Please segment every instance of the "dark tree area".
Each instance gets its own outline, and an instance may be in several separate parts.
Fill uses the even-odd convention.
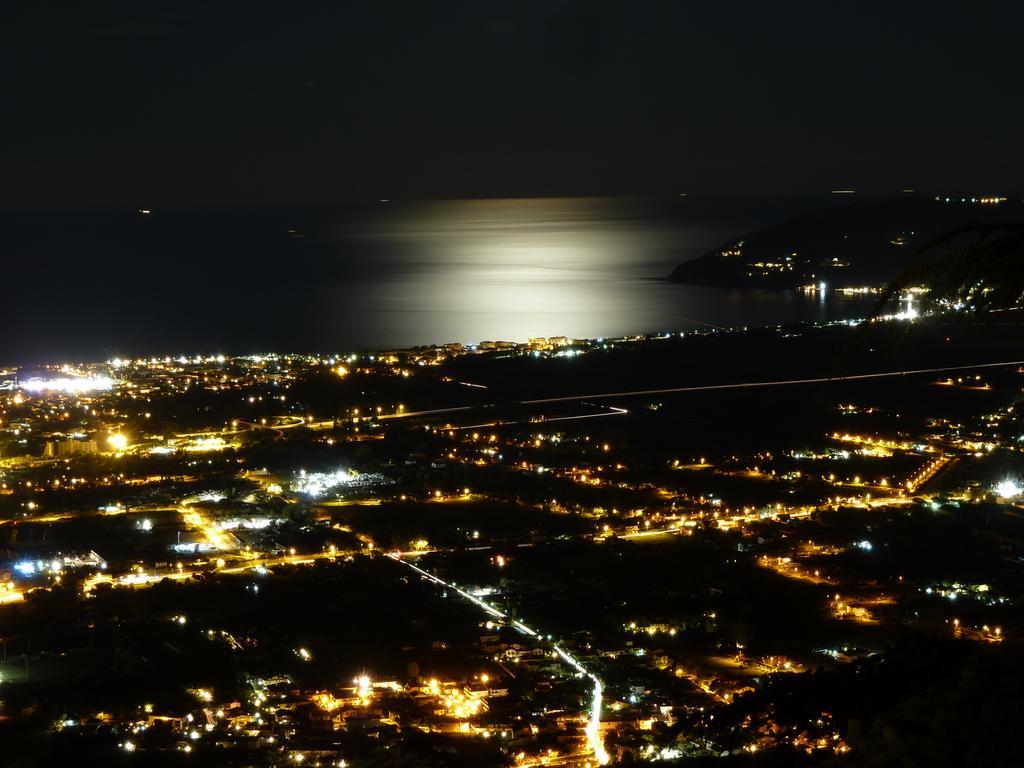
[[[890,655],[868,674],[862,690],[862,711],[849,719],[848,734],[854,749],[849,760],[837,760],[835,765],[853,765],[873,768],[884,766],[926,766],[938,768],[1020,766],[1019,725],[1024,717],[1024,664],[1019,649],[1001,648],[994,652],[981,648],[958,660],[943,652],[914,647]]]

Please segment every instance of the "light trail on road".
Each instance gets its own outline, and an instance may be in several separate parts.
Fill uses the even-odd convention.
[[[813,377],[792,379],[701,385],[695,385],[589,394],[556,396],[498,403],[460,406],[395,413],[378,416],[378,420],[407,418],[465,412],[502,405],[541,405],[557,403],[707,391],[815,384],[837,383],[928,374],[1001,367],[1024,366],[1024,360],[1009,361],[926,368],[824,377]],[[545,421],[567,420],[617,414],[590,414],[581,416],[551,418]],[[519,423],[499,420],[488,424],[475,425],[475,428]]]
[[[249,431],[258,431],[262,430],[274,433],[274,439],[277,440],[284,437],[284,430],[293,429],[306,425],[305,419],[298,417],[289,417],[277,417],[274,422],[278,422],[282,419],[291,419],[286,423],[278,423],[268,424],[251,422],[243,419],[235,419],[234,423],[243,426]]]
[[[988,368],[1019,366],[1024,365],[1024,361],[1005,361],[1007,362],[987,363],[895,371],[828,377],[819,377],[795,379],[688,386],[579,395],[560,396],[518,401],[522,405],[531,405],[588,400],[691,392],[794,385],[824,383],[837,383],[873,379]]]
[[[605,412],[568,416],[545,418],[541,421],[529,422],[525,422],[531,424],[542,425],[547,423],[583,419],[606,417],[610,416],[625,415],[629,413],[628,409],[611,406],[606,406],[609,410]],[[456,427],[452,427],[453,430],[458,431],[513,425],[524,423],[519,421],[494,421],[494,422]]]
[[[600,720],[603,696],[603,684],[596,675],[585,668],[579,661],[557,644],[551,646],[558,656],[582,676],[592,680],[592,696],[587,724],[585,730],[590,746],[599,765],[607,765],[610,761],[610,757],[600,737]],[[447,589],[452,590],[490,615],[508,621],[519,631],[533,637],[540,637],[539,633],[521,621],[512,619],[506,614],[483,600],[445,581],[434,574],[418,566],[403,559],[400,554],[388,553],[389,558],[410,568],[428,580]]]
[[[468,411],[481,406],[476,406],[469,405],[465,406],[461,406],[441,408],[406,412],[401,412],[390,414],[385,414],[375,417],[379,420],[404,418],[428,415],[433,415],[446,413]]]

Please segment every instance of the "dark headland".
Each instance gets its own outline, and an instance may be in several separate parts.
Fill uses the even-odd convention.
[[[989,225],[1024,220],[1024,206],[1019,199],[1001,197],[913,197],[881,202],[859,202],[809,212],[729,241],[703,256],[678,265],[667,278],[674,282],[731,287],[795,288],[823,283],[834,288],[884,284],[915,264],[938,238],[973,224]],[[939,246],[933,255],[940,255],[951,246]]]

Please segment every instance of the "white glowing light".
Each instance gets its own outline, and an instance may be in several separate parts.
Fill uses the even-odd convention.
[[[54,391],[75,394],[98,390],[106,390],[111,388],[115,382],[108,376],[95,376],[87,378],[67,377],[58,377],[50,379],[33,378],[20,383],[21,389],[28,392],[37,393]]]
[[[1011,479],[1007,478],[995,486],[995,490],[998,496],[1009,499],[1020,495],[1024,489]]]
[[[312,473],[300,472],[299,478],[293,483],[293,490],[299,493],[303,493],[315,498],[322,495],[329,490],[335,487],[352,483],[357,478],[351,472],[344,470],[328,473]]]
[[[367,698],[371,692],[371,679],[365,674],[357,677],[354,681],[357,687],[357,691],[360,698]]]
[[[684,755],[680,749],[664,747],[666,748],[661,748],[659,752],[654,753],[650,759],[654,761],[665,760],[676,760]]]
[[[274,522],[271,518],[263,517],[252,517],[250,518],[233,518],[221,521],[218,526],[223,530],[234,530],[238,528],[253,530],[260,530],[268,527]]]
[[[914,298],[913,293],[906,296],[906,309],[894,315],[895,319],[900,320],[916,320],[919,316],[919,312],[913,303]]]

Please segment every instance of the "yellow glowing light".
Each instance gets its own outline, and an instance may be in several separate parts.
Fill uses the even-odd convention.
[[[368,700],[372,694],[372,681],[368,675],[363,674],[359,676],[353,681],[356,685],[358,697],[362,700]]]
[[[332,712],[340,706],[340,702],[331,693],[323,693],[315,696],[314,699],[317,705],[322,709],[328,712]]]
[[[112,433],[108,438],[108,443],[112,449],[113,449],[117,452],[124,452],[128,446],[128,440],[126,436],[120,433]]]

